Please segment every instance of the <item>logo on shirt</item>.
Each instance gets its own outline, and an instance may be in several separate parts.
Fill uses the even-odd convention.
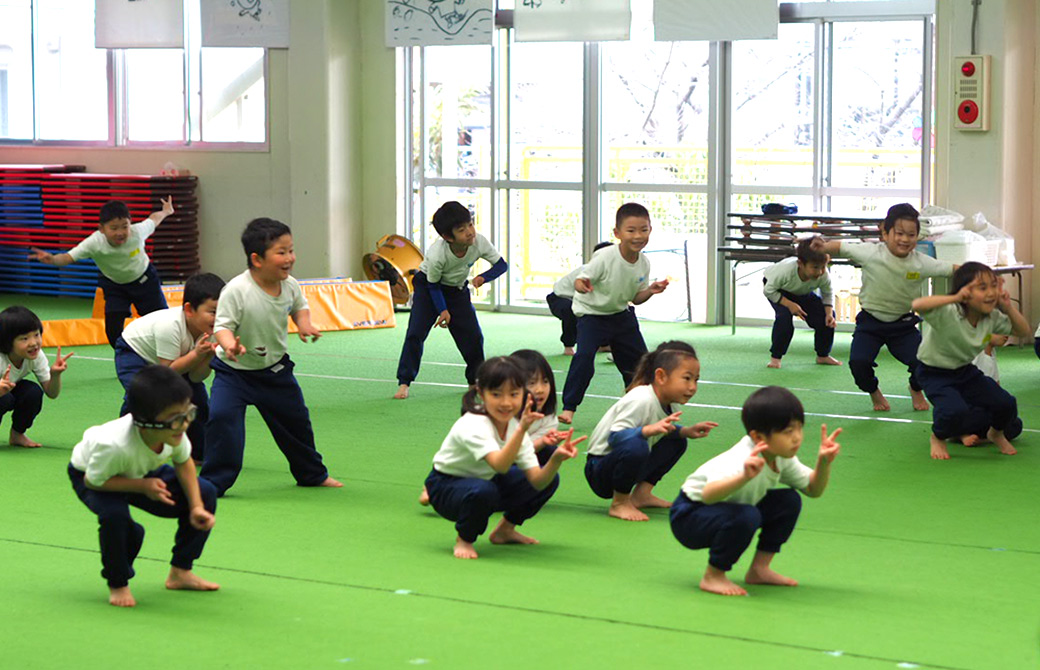
[[[139,254],[140,250],[139,248],[135,248],[129,255],[130,259]]]
[[[919,272],[907,272],[906,275],[906,279],[909,280],[920,280],[921,276]]]
[[[637,281],[641,283],[647,278],[644,276],[640,276]]]

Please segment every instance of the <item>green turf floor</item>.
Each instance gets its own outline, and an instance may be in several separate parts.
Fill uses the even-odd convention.
[[[30,435],[47,446],[39,451],[0,447],[0,559],[6,571],[1,587],[0,667],[13,668],[180,666],[207,668],[317,668],[356,667],[525,668],[1037,668],[1039,663],[1040,535],[1036,483],[1040,460],[1038,362],[1029,347],[1000,351],[1003,385],[1017,395],[1027,428],[1015,457],[998,456],[994,448],[951,447],[952,460],[934,463],[928,456],[929,414],[912,412],[899,364],[883,353],[879,373],[894,410],[882,418],[854,388],[848,369],[812,365],[811,332],[799,331],[782,371],[767,370],[768,329],[695,327],[679,324],[643,323],[648,345],[679,336],[697,346],[702,362],[702,384],[683,420],[715,420],[721,425],[708,439],[695,441],[657,491],[672,498],[687,473],[740,438],[739,407],[754,385],[777,383],[795,389],[809,413],[802,459],[812,464],[821,421],[844,430],[829,489],[821,499],[807,500],[797,530],[773,566],[801,581],[799,588],[749,587],[750,598],[726,598],[697,591],[707,552],[686,551],[672,537],[663,510],[643,524],[615,521],[585,484],[581,461],[564,464],[558,494],[523,529],[543,542],[535,547],[500,547],[478,540],[479,561],[453,559],[453,525],[415,502],[433,455],[457,415],[463,380],[461,362],[446,331],[432,334],[411,400],[390,400],[406,314],[400,314],[396,329],[330,333],[311,346],[291,338],[291,349],[325,461],[344,489],[297,489],[259,416],[248,414],[246,466],[236,486],[219,503],[216,527],[195,572],[222,585],[218,593],[169,592],[162,589],[175,524],[138,512],[148,533],[132,587],[140,605],[131,611],[109,607],[100,573],[95,521],[74,496],[64,473],[69,454],[85,428],[114,418],[121,394],[107,347],[76,347],[60,399],[47,402]],[[488,356],[530,346],[549,353],[561,387],[566,368],[553,318],[481,313]],[[576,428],[587,433],[621,390],[618,374],[601,356],[588,398],[577,414]],[[70,316],[78,307],[33,300],[42,318]],[[849,336],[839,334],[834,355],[847,358]],[[745,556],[733,573],[739,579],[748,562]]]

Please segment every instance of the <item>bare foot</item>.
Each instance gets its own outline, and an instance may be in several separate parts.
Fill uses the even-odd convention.
[[[609,516],[623,520],[630,521],[648,521],[649,517],[635,506],[631,501],[630,496],[626,495],[624,500],[620,500],[616,499],[611,502],[608,512]]]
[[[409,396],[409,385],[405,384],[400,384],[398,389],[393,396],[393,399],[407,399]]]
[[[604,346],[602,346],[598,348],[597,353],[607,353],[611,352],[611,347],[608,345]]]
[[[571,356],[575,355],[575,352],[574,347],[566,346],[564,348],[564,355],[567,356]]]
[[[319,485],[323,487],[338,488],[343,487],[343,483],[329,476]]]
[[[638,509],[651,508],[670,508],[673,504],[669,501],[656,496],[652,494],[653,486],[647,482],[640,482],[635,488],[629,499],[632,505]]]
[[[820,365],[825,365],[838,366],[842,365],[842,362],[828,355],[829,356],[817,356],[816,363]]]
[[[430,499],[428,491],[425,485],[420,494],[418,501],[420,505],[424,506],[428,506],[430,503]]]
[[[132,607],[136,606],[136,601],[131,592],[128,586],[124,587],[114,588],[110,587],[110,591],[109,604],[119,607]]]
[[[41,444],[30,439],[27,436],[12,429],[10,432],[9,443],[11,446],[15,446],[27,448],[38,448],[42,446]]]
[[[777,369],[781,369],[781,360],[777,358],[771,358],[768,364],[767,363],[767,368]]]
[[[873,403],[873,409],[876,411],[890,411],[890,404],[880,390],[878,389],[871,393],[870,392],[870,397]]]
[[[172,590],[215,591],[220,588],[218,584],[202,579],[189,570],[172,567],[165,583],[166,588]]]
[[[997,445],[1001,453],[1005,455],[1013,455],[1017,454],[1017,451],[1006,438],[1003,432],[990,427],[987,436],[995,445]]]
[[[930,407],[924,395],[923,391],[916,391],[911,388],[911,394],[913,409],[916,411],[925,411],[931,408]]]
[[[969,447],[973,447],[980,446],[983,441],[981,437],[975,434],[961,436],[960,440],[964,446]]]
[[[538,540],[532,537],[526,536],[516,531],[515,525],[503,519],[502,519],[498,525],[489,536],[489,541],[494,544],[539,544]]]
[[[747,596],[747,591],[733,582],[727,577],[726,573],[710,565],[709,564],[699,585],[700,589],[707,592],[730,596]]]
[[[930,436],[930,450],[931,458],[937,460],[949,460],[950,457],[945,440],[938,438],[933,432]]]
[[[558,415],[558,422],[566,424],[571,424],[573,420],[574,412],[573,410],[565,410]]]
[[[745,577],[745,582],[749,584],[756,584],[786,586],[798,586],[797,580],[782,575],[767,567],[757,567],[753,565],[749,569]]]
[[[478,554],[475,549],[472,543],[462,540],[461,537],[457,537],[456,543],[453,551],[455,557],[461,559],[474,559],[478,558]]]

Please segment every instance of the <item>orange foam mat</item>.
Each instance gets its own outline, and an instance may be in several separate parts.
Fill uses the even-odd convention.
[[[312,322],[320,331],[331,331],[395,327],[396,323],[389,285],[386,281],[352,281],[348,279],[301,280],[301,286],[310,308]],[[104,302],[101,290],[96,289],[91,318],[44,321],[43,341],[45,347],[107,344],[104,328]],[[182,305],[183,285],[162,287],[167,301],[171,307]],[[289,332],[297,332],[297,327],[289,320]]]

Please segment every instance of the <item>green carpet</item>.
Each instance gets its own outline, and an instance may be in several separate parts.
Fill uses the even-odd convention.
[[[702,362],[702,385],[683,421],[715,420],[721,425],[709,438],[696,441],[656,491],[669,499],[689,472],[742,437],[738,409],[754,385],[776,383],[795,389],[809,413],[801,460],[813,464],[821,421],[844,430],[829,489],[821,499],[806,499],[798,529],[773,566],[801,581],[799,588],[749,587],[750,598],[724,598],[697,590],[707,553],[684,550],[672,537],[664,510],[642,525],[611,520],[583,480],[583,459],[563,465],[560,489],[543,511],[523,527],[542,545],[498,547],[480,538],[476,562],[452,558],[453,525],[415,502],[431,459],[457,415],[463,380],[461,361],[446,331],[432,333],[411,400],[392,401],[395,368],[407,314],[399,314],[398,328],[328,334],[313,345],[289,340],[321,450],[332,474],[346,483],[342,490],[296,488],[259,415],[248,413],[246,468],[217,511],[217,524],[195,572],[222,585],[218,593],[168,592],[163,587],[175,523],[137,512],[148,533],[132,587],[139,604],[133,611],[110,607],[100,573],[95,521],[70,490],[64,467],[84,429],[115,417],[121,396],[108,347],[76,347],[60,399],[48,402],[29,435],[47,446],[36,451],[0,446],[3,509],[0,558],[8,572],[0,591],[5,616],[0,642],[4,668],[109,667],[188,663],[205,668],[439,667],[474,668],[772,667],[777,668],[1037,668],[1040,588],[1040,525],[1036,521],[1038,362],[1029,347],[1000,350],[1002,384],[1017,396],[1027,428],[1015,457],[1000,456],[995,449],[951,446],[952,460],[934,463],[927,455],[930,414],[911,411],[904,368],[883,352],[878,373],[894,409],[884,417],[870,411],[869,399],[856,391],[847,369],[813,365],[812,333],[800,330],[781,371],[767,370],[768,331],[644,323],[647,344],[680,337],[696,345]],[[549,353],[561,388],[566,369],[555,318],[481,313],[489,357],[527,346]],[[576,415],[578,432],[588,432],[621,391],[620,377],[601,355],[589,396]],[[83,311],[78,303],[25,299],[45,320]],[[847,359],[849,335],[838,335],[834,356]],[[750,557],[745,556],[733,572],[739,582]],[[23,298],[0,295],[0,307]]]

